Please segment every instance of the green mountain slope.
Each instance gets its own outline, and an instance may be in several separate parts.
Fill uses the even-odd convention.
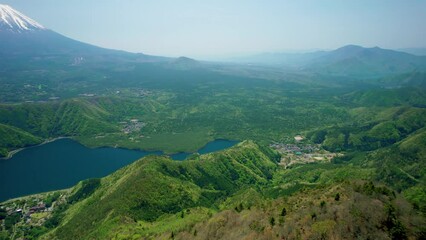
[[[406,197],[414,203],[416,208],[420,209],[426,215],[426,142],[426,128],[422,128],[400,142],[388,148],[379,150],[370,156],[376,165],[377,169],[377,179],[383,182],[397,190],[402,192]]]
[[[389,147],[376,150],[342,162],[300,165],[285,169],[276,164],[281,157],[270,149],[248,140],[224,151],[194,157],[190,160],[180,162],[157,156],[150,156],[137,161],[102,179],[91,179],[83,181],[70,190],[27,197],[5,203],[1,209],[14,208],[38,203],[40,199],[55,206],[53,213],[37,214],[32,218],[47,216],[47,221],[39,225],[25,225],[17,214],[6,216],[6,231],[0,231],[0,236],[6,238],[16,230],[15,237],[50,239],[279,239],[284,237],[290,239],[358,239],[362,238],[387,239],[421,239],[426,235],[424,206],[425,196],[421,194],[424,176],[416,176],[416,169],[424,170],[424,132],[419,130]],[[398,167],[415,181],[401,195],[391,187],[398,187],[400,182],[407,182],[399,175],[382,175],[382,168]],[[411,157],[405,152],[417,152]],[[408,203],[404,196],[412,203]]]
[[[384,147],[389,146],[405,138],[420,129],[426,127],[426,111],[424,108],[406,107],[396,107],[394,108],[384,108],[366,109],[362,108],[352,110],[352,114],[354,119],[352,123],[342,126],[336,126],[308,133],[308,137],[314,142],[323,144],[323,147],[332,150],[372,150]]]
[[[289,197],[283,197],[273,200],[259,201],[251,205],[242,205],[237,209],[226,209],[215,214],[207,220],[198,223],[189,230],[182,231],[174,234],[174,239],[281,239],[401,239],[414,238],[421,239],[424,220],[415,213],[404,200],[397,196],[388,188],[367,182],[347,182],[325,187],[320,187],[299,192]],[[171,239],[171,234],[167,232],[156,239]]]
[[[259,187],[267,185],[277,165],[270,159],[275,157],[271,151],[263,152],[254,142],[243,142],[229,151],[201,156],[200,159],[178,162],[162,157],[149,157],[136,162],[101,180],[99,187],[90,197],[70,207],[63,222],[48,238],[69,239],[111,238],[122,224],[132,224],[137,226],[138,221],[152,222],[163,216],[177,213],[188,208],[199,207],[213,208],[225,198],[235,192],[248,187]]]
[[[349,162],[353,161],[362,166],[374,167],[376,171],[374,179],[390,186],[395,190],[404,194],[419,209],[426,214],[425,194],[426,186],[426,113],[425,108],[401,107],[396,108],[376,109],[370,120],[363,119],[360,124],[352,124],[347,126],[331,128],[313,132],[307,135],[315,142],[321,142],[324,148],[335,150],[344,150],[348,151],[347,156],[340,160]],[[369,115],[366,111],[372,111],[364,109],[359,109],[354,112],[354,118],[360,117],[364,118]]]
[[[42,142],[42,139],[35,136],[29,133],[23,131],[14,127],[9,126],[2,124],[0,124],[0,157],[3,156],[7,156],[10,148],[16,148],[25,147],[29,145],[33,145],[38,144]]]
[[[0,122],[4,131],[8,131],[10,136],[10,131],[16,131],[23,137],[19,137],[19,141],[7,138],[5,132],[4,139],[0,141],[0,148],[3,148],[1,155],[6,156],[8,151],[23,147],[29,146],[42,141],[40,140],[62,136],[78,136],[93,135],[100,132],[106,133],[118,130],[118,127],[107,121],[110,114],[94,103],[81,99],[74,99],[56,103],[32,104],[4,104],[0,105]],[[14,137],[18,138],[19,134]]]

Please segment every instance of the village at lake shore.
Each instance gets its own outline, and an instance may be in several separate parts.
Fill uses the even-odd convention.
[[[304,143],[304,137],[300,135],[294,136],[294,143],[273,143],[269,146],[277,151],[281,154],[281,159],[279,165],[286,169],[298,164],[305,164],[319,162],[329,162],[336,157],[340,157],[344,154],[330,152],[322,149],[320,144],[314,144]]]

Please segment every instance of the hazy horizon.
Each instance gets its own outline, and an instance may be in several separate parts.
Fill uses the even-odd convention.
[[[7,4],[49,28],[68,37],[102,47],[162,56],[185,56],[197,58],[215,58],[247,55],[268,52],[296,52],[300,51],[334,49],[350,44],[372,47],[378,46],[391,49],[414,48],[423,48],[426,37],[426,26],[420,23],[426,21],[426,1],[414,0],[410,1],[384,0],[371,1],[363,0],[351,2],[334,0],[320,1],[309,0],[299,1],[235,1],[229,2],[221,0],[212,2],[189,0],[191,1],[119,1],[115,0],[95,1],[79,1],[59,2],[51,0],[40,0],[36,2],[21,0],[6,1],[1,4]]]

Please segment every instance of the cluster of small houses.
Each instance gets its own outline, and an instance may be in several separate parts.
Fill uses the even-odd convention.
[[[305,139],[299,135],[294,137],[295,143],[296,144],[274,143],[269,146],[273,148],[283,155],[281,159],[280,164],[286,168],[294,164],[298,164],[303,163],[303,164],[315,162],[320,161],[329,161],[335,157],[340,155],[335,153],[331,153],[321,149],[320,145],[316,144],[301,144],[300,142]]]
[[[88,97],[92,97],[96,96],[96,94],[90,93],[82,93],[84,94],[79,94],[79,96]]]
[[[8,215],[19,214],[25,219],[27,223],[31,221],[31,215],[35,213],[47,212],[51,212],[52,210],[51,208],[47,208],[45,203],[41,202],[36,205],[28,208],[22,207],[24,208],[18,207],[19,208],[11,207],[6,207],[7,216]]]
[[[138,97],[144,97],[150,95],[151,93],[150,91],[143,89],[138,89],[137,93],[138,95]]]
[[[320,150],[320,145],[306,144],[300,144],[304,139],[304,137],[300,135],[296,135],[294,138],[295,144],[275,143],[271,144],[270,147],[275,149],[281,153],[292,153],[296,155],[301,155],[304,153],[309,153],[316,152]]]
[[[302,145],[293,144],[273,143],[275,144],[271,144],[271,147],[277,150],[282,153],[293,153],[297,155],[301,155],[304,153],[310,153],[319,151],[320,149],[319,145],[306,144]]]
[[[142,97],[140,98],[148,96],[153,92],[143,89],[132,89],[131,93],[130,94],[137,97]],[[116,90],[115,93],[116,94],[120,94],[123,93],[119,90]]]
[[[124,122],[126,121],[120,122],[120,123],[124,125],[122,129],[122,130],[125,134],[129,134],[133,132],[139,132],[143,126],[144,127],[146,124],[143,122],[141,122],[137,119],[131,119],[130,122]]]

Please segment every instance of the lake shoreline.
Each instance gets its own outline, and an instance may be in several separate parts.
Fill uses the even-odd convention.
[[[31,146],[21,148],[17,149],[14,150],[9,152],[7,156],[5,157],[0,158],[0,160],[8,160],[12,158],[13,156],[19,152],[24,150],[27,149],[44,145],[61,139],[71,139],[71,137],[56,137],[58,138],[48,139],[47,139],[43,142],[39,144]]]
[[[0,202],[13,198],[35,194],[35,193],[48,192],[53,190],[70,188],[82,180],[92,178],[101,178],[106,176],[121,168],[147,156],[154,155],[159,156],[159,158],[179,161],[187,159],[186,154],[175,156],[167,156],[160,152],[153,152],[114,148],[110,147],[90,148],[83,145],[71,138],[60,139],[64,137],[45,140],[44,144],[40,144],[29,147],[18,154],[16,154],[9,160],[0,161]],[[198,152],[208,153],[223,150],[233,146],[235,142],[221,140],[211,142]]]
[[[194,152],[183,152],[169,153],[165,152],[162,150],[153,150],[141,149],[135,148],[137,149],[114,146],[103,146],[89,147],[72,138],[73,137],[69,137],[61,136],[63,137],[58,137],[50,139],[47,139],[43,142],[39,144],[31,146],[21,148],[10,151],[6,157],[1,157],[0,160],[7,160],[11,159],[14,155],[23,150],[27,149],[44,145],[58,140],[65,139],[72,139],[86,147],[94,149],[99,148],[108,148],[108,147],[128,150],[143,151],[148,152],[157,153],[161,152],[162,154],[170,157],[175,160],[184,160],[182,159],[174,159],[173,156],[181,155],[182,154],[188,156],[196,153],[201,154],[199,151],[206,147],[209,143],[219,141],[228,141],[236,143],[240,142],[235,140],[219,139],[221,138],[212,140],[214,141],[209,142],[202,147],[198,149]]]

